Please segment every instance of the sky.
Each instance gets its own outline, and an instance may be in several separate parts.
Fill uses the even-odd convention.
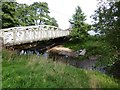
[[[29,5],[33,3],[34,2],[47,2],[48,4],[48,6],[50,10],[50,16],[55,18],[56,19],[58,24],[60,25],[58,26],[62,29],[66,29],[69,28],[70,25],[69,20],[70,19],[72,19],[72,16],[75,12],[75,8],[78,6],[80,6],[82,10],[87,17],[86,20],[87,18],[86,22],[89,24],[91,24],[92,19],[90,19],[91,14],[94,14],[94,10],[98,9],[97,8],[97,0],[17,0],[18,3],[25,3]]]

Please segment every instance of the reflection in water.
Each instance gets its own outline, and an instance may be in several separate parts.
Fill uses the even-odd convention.
[[[44,52],[43,56],[46,60],[47,59],[49,58],[49,54],[46,52]]]
[[[71,65],[75,67],[84,69],[89,70],[94,70],[99,71],[103,73],[106,73],[105,67],[101,66],[96,66],[97,60],[79,60],[75,58],[70,57],[66,56],[68,57],[64,56],[60,55],[62,56],[54,54],[53,56],[53,54],[49,54],[49,58],[51,58],[55,61],[57,61],[67,64]]]

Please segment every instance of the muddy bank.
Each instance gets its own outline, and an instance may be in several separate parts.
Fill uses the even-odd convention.
[[[78,57],[77,53],[71,49],[63,47],[62,45],[57,45],[59,46],[56,46],[52,48],[47,50],[46,52],[53,54],[61,55],[71,57]]]
[[[76,50],[78,51],[72,51],[74,50],[61,46],[63,45],[60,45],[56,46],[52,48],[47,50],[46,52],[55,54],[62,55],[70,57],[74,57],[75,58],[79,56],[84,56],[86,52],[86,49]]]

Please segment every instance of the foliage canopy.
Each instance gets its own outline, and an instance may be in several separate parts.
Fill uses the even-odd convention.
[[[24,4],[20,4],[16,2],[2,2],[2,28],[6,28],[18,26],[24,26],[35,25],[39,25],[44,24],[49,25],[58,26],[57,21],[56,22],[55,18],[49,16],[50,10],[49,12],[48,4],[45,2],[35,2],[31,5]]]
[[[78,40],[82,40],[86,39],[86,38],[88,35],[88,33],[87,33],[90,28],[90,25],[89,25],[85,23],[86,17],[79,6],[78,5],[75,11],[75,15],[74,13],[71,20],[70,18],[70,21],[68,22],[70,22],[72,26],[72,30],[71,34],[72,38]]]

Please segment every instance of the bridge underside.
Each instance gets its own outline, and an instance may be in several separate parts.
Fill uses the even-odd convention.
[[[61,37],[53,39],[40,41],[36,41],[28,43],[21,44],[19,45],[20,44],[16,45],[4,46],[8,49],[13,50],[17,50],[28,49],[32,49],[30,50],[35,49],[39,50],[38,49],[41,51],[44,51],[48,49],[57,45],[58,45],[62,44],[68,40],[68,37],[64,36],[65,37]]]

